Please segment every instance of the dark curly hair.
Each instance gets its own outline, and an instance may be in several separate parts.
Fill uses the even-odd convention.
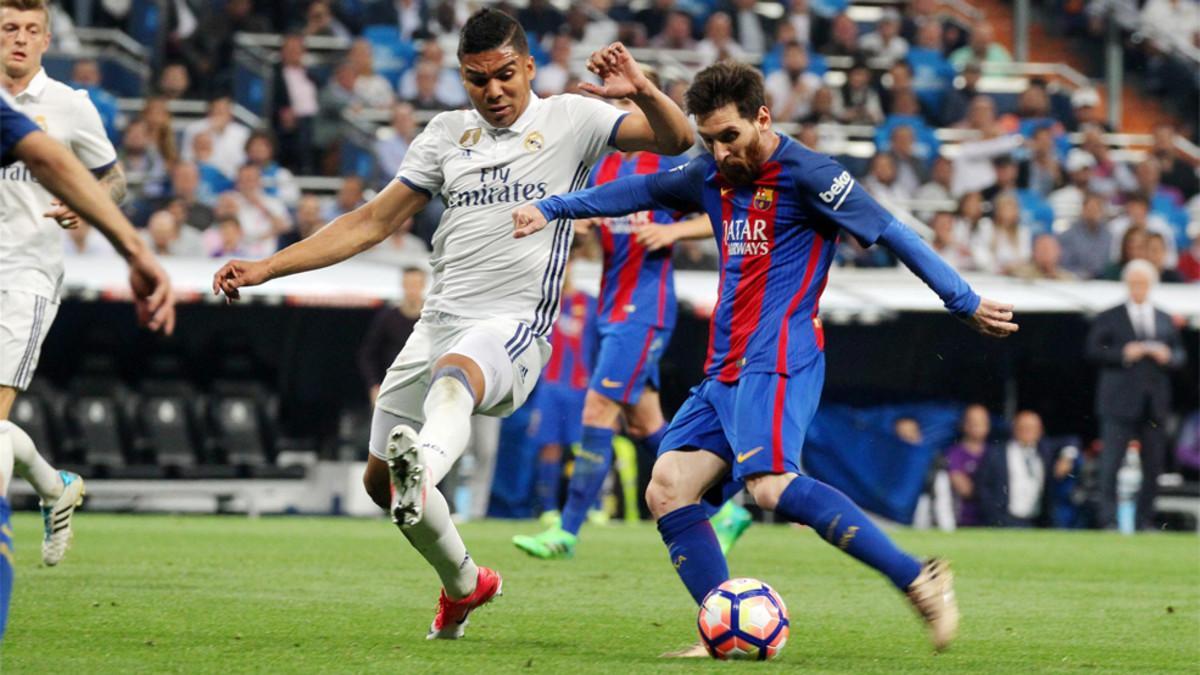
[[[763,79],[760,73],[750,65],[733,61],[720,61],[704,69],[697,74],[685,95],[685,102],[689,113],[699,118],[731,103],[735,105],[741,117],[752,120],[756,118],[760,109],[766,104]]]
[[[528,42],[524,30],[516,20],[507,13],[486,6],[472,15],[461,29],[457,56],[476,54],[509,46],[520,55],[529,56]]]

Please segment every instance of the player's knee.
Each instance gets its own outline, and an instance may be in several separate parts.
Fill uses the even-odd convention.
[[[747,490],[760,508],[774,511],[783,492],[794,477],[794,474],[760,474],[747,479],[745,483]]]
[[[610,399],[593,391],[589,391],[585,399],[582,421],[584,426],[602,428],[612,428],[615,424],[620,411],[619,405]]]
[[[679,484],[667,474],[669,473],[655,470],[646,489],[645,497],[648,508],[653,517],[657,519],[687,504],[684,497],[681,493]]]
[[[558,444],[549,444],[541,447],[539,454],[540,460],[544,462],[551,462],[558,461],[562,458],[563,450],[562,446]]]

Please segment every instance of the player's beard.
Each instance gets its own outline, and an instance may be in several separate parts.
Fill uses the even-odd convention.
[[[719,165],[719,173],[730,183],[736,185],[744,185],[752,183],[759,176],[762,159],[761,155],[762,147],[762,141],[760,135],[756,134],[746,149],[744,158],[727,157],[724,163]]]

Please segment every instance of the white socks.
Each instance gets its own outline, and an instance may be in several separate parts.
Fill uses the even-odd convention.
[[[422,520],[414,526],[401,530],[408,540],[436,571],[448,595],[453,599],[463,599],[475,591],[478,571],[451,519],[448,505],[441,491],[431,487],[427,495]]]
[[[423,452],[425,462],[430,472],[430,485],[439,484],[466,449],[470,436],[472,415],[475,403],[473,394],[465,384],[454,376],[443,375],[434,380],[424,402],[425,423],[418,436],[418,443]]]
[[[0,497],[5,497],[13,474],[14,459],[12,445],[12,441],[10,437],[9,430],[10,423],[6,422],[0,422]]]
[[[38,452],[31,438],[19,427],[10,421],[0,421],[0,437],[7,437],[7,443],[0,439],[0,453],[6,444],[10,449],[16,472],[26,479],[45,502],[51,502],[61,496],[64,486],[58,472],[46,462]],[[6,472],[5,481],[10,478]]]

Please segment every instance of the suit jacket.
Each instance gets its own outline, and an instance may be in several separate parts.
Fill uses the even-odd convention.
[[[1014,517],[1009,512],[1009,482],[1007,458],[1007,442],[990,444],[981,459],[979,467],[974,478],[976,494],[983,524],[992,527],[1028,526],[1048,522],[1053,484],[1053,470],[1058,447],[1044,438],[1038,445],[1038,454],[1043,464],[1044,478],[1038,515],[1028,521]]]
[[[1171,350],[1171,360],[1164,366],[1147,357],[1130,364],[1124,363],[1123,350],[1128,343],[1139,340],[1124,303],[1099,314],[1094,321],[1087,338],[1086,351],[1088,359],[1101,366],[1095,401],[1096,416],[1132,420],[1149,419],[1162,422],[1169,415],[1171,404],[1171,385],[1169,371],[1184,366],[1186,357],[1180,334],[1166,313],[1155,309],[1155,340],[1166,344]]]

